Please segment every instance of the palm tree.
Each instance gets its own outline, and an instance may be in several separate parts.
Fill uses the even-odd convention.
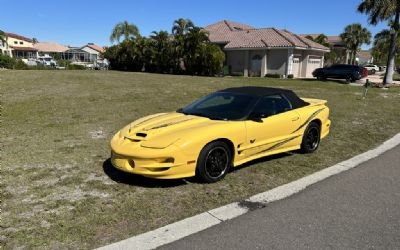
[[[152,52],[153,56],[154,64],[156,68],[157,71],[162,73],[167,72],[168,72],[170,68],[173,63],[171,61],[172,57],[171,55],[172,53],[171,38],[167,31],[160,30],[159,32],[153,31],[149,38],[151,38],[154,51]]]
[[[172,34],[176,36],[184,35],[188,33],[194,26],[193,22],[189,19],[180,18],[176,20],[175,20],[173,24],[172,30]]]
[[[137,26],[128,22],[129,21],[124,21],[119,23],[113,28],[112,33],[110,37],[110,41],[113,43],[115,41],[119,42],[120,38],[123,37],[124,37],[124,41],[127,41],[132,38],[134,39],[140,36],[139,30]]]
[[[1,30],[0,31],[0,42],[1,42],[7,46],[7,37],[5,32]]]
[[[330,47],[330,44],[327,39],[328,39],[326,35],[324,34],[319,34],[318,36],[314,37],[310,35],[306,36],[306,38],[322,45],[326,47]]]
[[[394,67],[396,50],[396,42],[399,32],[400,3],[400,0],[363,0],[361,4],[358,7],[358,12],[365,13],[369,16],[368,20],[370,24],[375,25],[379,22],[384,21],[391,21],[394,23],[391,25],[390,38],[390,44],[388,52],[387,65],[387,69],[383,80],[383,84],[388,84],[393,82]]]
[[[324,54],[324,58],[326,59],[328,65],[329,64],[333,64],[336,62],[336,58],[337,56],[335,51],[333,48],[332,43],[331,45],[328,41],[328,37],[324,34],[319,34],[318,36],[314,37],[310,35],[306,36],[305,38],[320,44],[328,48],[330,48],[330,52]]]
[[[347,46],[347,47],[350,52],[350,62],[351,64],[355,64],[356,54],[357,52],[360,48],[362,44],[369,44],[371,39],[371,34],[367,29],[363,27],[359,23],[355,23],[349,25],[345,27],[344,31],[340,36],[342,40]]]

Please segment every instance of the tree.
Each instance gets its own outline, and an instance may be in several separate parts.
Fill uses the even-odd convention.
[[[306,38],[322,45],[329,48],[330,46],[330,42],[329,44],[328,39],[326,35],[324,34],[319,34],[319,35],[315,37],[311,36],[310,35],[306,36]]]
[[[32,38],[32,42],[33,44],[37,44],[38,42],[37,38]]]
[[[7,37],[5,32],[1,30],[0,31],[0,42],[4,44],[6,48],[7,46],[8,48],[7,41]]]
[[[198,67],[197,57],[199,54],[200,46],[204,43],[205,43],[209,42],[208,35],[205,30],[199,27],[194,27],[184,36],[183,47],[183,52],[184,50],[183,58],[184,64],[186,69],[189,74],[196,74],[201,71]]]
[[[152,51],[152,64],[155,68],[154,70],[161,73],[165,73],[170,71],[171,65],[173,65],[172,54],[172,49],[171,38],[167,31],[160,30],[159,32],[153,31],[150,37],[151,39],[150,44]]]
[[[122,21],[124,22],[119,23],[113,28],[112,33],[110,37],[110,42],[112,42],[112,43],[116,41],[119,42],[120,38],[123,37],[124,37],[124,41],[127,41],[131,39],[135,39],[139,37],[140,37],[140,35],[138,27],[136,25],[132,24],[127,21]]]
[[[178,36],[187,34],[194,26],[193,22],[189,19],[180,18],[176,20],[173,22],[172,33],[174,36]]]
[[[371,34],[367,29],[363,27],[359,23],[355,23],[349,25],[345,27],[344,31],[340,36],[342,40],[347,46],[347,47],[350,52],[350,62],[351,64],[355,64],[356,54],[359,50],[362,44],[369,44],[371,39]]]
[[[336,57],[337,57],[336,53],[333,48],[333,47],[328,41],[328,37],[324,34],[319,34],[319,35],[315,37],[309,35],[305,37],[310,40],[320,44],[330,49],[330,52],[324,54],[324,57],[328,64],[334,64],[336,61]]]
[[[400,1],[400,0],[363,0],[361,4],[357,7],[359,12],[364,13],[368,15],[368,20],[371,25],[375,25],[382,21],[392,21],[390,33],[390,43],[388,52],[387,63],[387,69],[383,81],[383,85],[388,84],[393,82],[393,78],[395,62],[396,47],[397,39],[399,32]]]

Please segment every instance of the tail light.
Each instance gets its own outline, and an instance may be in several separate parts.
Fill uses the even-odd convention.
[[[362,77],[367,77],[368,75],[368,70],[365,68],[363,68],[362,75]]]

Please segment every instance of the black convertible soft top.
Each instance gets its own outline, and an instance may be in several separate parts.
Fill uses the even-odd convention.
[[[237,93],[254,96],[256,97],[260,97],[278,94],[284,95],[290,102],[292,105],[293,109],[300,108],[308,105],[308,103],[304,101],[300,98],[292,91],[287,89],[275,88],[266,87],[250,86],[246,86],[244,87],[239,87],[229,88],[222,90],[221,90],[217,92]]]

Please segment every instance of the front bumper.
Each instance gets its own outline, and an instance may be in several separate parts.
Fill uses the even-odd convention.
[[[192,159],[182,153],[178,147],[170,146],[169,150],[161,149],[155,149],[143,148],[133,151],[132,154],[120,154],[112,148],[111,155],[111,162],[114,167],[122,171],[158,179],[172,179],[190,177],[195,175],[196,163],[197,159]]]

